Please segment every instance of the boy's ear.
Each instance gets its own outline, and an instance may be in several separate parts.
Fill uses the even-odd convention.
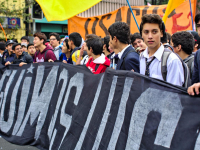
[[[115,36],[114,35],[113,39],[116,43],[117,41],[117,37]]]
[[[93,52],[93,50],[91,46],[89,50],[92,54]]]
[[[106,48],[106,44],[104,44],[103,47],[104,50]]]
[[[182,47],[179,43],[178,48],[178,50],[181,51]]]
[[[163,30],[161,30],[161,37],[163,37]]]

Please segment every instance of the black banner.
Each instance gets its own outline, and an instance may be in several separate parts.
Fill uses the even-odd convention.
[[[40,63],[36,64],[26,65],[22,67],[14,66],[15,65],[2,68],[0,74],[0,135],[9,142],[21,145],[31,145],[43,150],[58,150],[56,149],[65,150],[79,149],[92,150],[102,149],[135,150],[200,150],[200,137],[199,133],[200,121],[200,97],[192,97],[187,94],[186,89],[160,81],[129,71],[118,71],[108,68],[104,74],[94,75],[84,66],[75,66],[62,63]]]

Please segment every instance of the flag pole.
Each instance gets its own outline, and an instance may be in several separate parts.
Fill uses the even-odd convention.
[[[193,31],[195,31],[194,26],[193,20],[193,16],[191,4],[191,0],[189,0],[190,5],[190,9],[191,15],[192,25]]]
[[[136,19],[134,14],[130,5],[129,0],[127,0],[127,2],[131,11],[133,16],[138,29],[140,32],[140,29]]]

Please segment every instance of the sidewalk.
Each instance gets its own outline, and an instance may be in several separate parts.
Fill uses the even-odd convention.
[[[6,141],[2,138],[0,136],[0,150],[39,150],[37,148],[30,146],[20,146],[12,144]]]

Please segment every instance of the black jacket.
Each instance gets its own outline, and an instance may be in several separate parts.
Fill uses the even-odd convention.
[[[5,50],[2,57],[1,62],[4,66],[5,64],[5,63],[9,61],[10,63],[14,63],[13,62],[15,55],[13,52],[11,55],[9,55],[8,50]]]
[[[14,59],[13,64],[20,64],[21,62],[28,63],[33,63],[33,61],[32,57],[28,54],[24,52],[23,52],[21,56],[20,55],[18,59],[15,55]]]

